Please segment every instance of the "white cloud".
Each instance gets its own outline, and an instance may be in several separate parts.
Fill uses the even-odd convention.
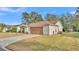
[[[70,14],[75,14],[76,11],[71,11]]]
[[[14,13],[15,12],[21,12],[25,10],[25,8],[18,8],[14,9],[7,7],[2,7],[1,6],[0,11],[12,12]]]

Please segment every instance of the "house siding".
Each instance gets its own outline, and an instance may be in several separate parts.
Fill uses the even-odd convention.
[[[24,29],[24,33],[30,32],[29,31],[28,27],[25,27]]]
[[[49,26],[49,35],[53,35],[51,34],[55,35],[53,34],[58,34],[58,27],[54,26]]]
[[[48,35],[49,33],[49,26],[43,26],[43,33],[44,35]]]
[[[19,32],[21,28],[19,27],[21,26],[17,26],[17,32]]]
[[[61,23],[62,22],[57,22],[56,25],[58,26],[59,32],[62,32],[63,31],[63,27]]]
[[[44,26],[43,29],[43,34],[46,35],[51,35],[58,34],[59,30],[60,29],[56,26],[52,26],[50,25],[48,26]]]

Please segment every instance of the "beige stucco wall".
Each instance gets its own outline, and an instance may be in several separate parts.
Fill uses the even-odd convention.
[[[25,27],[24,29],[24,33],[27,33],[29,31],[28,27]]]
[[[51,35],[58,34],[58,33],[63,31],[63,27],[61,23],[59,22],[57,22],[55,26],[51,25],[43,26],[43,34],[46,35]]]
[[[30,34],[30,27],[24,27],[24,33],[26,33]]]
[[[4,32],[5,32],[9,29],[5,28],[1,31]]]
[[[59,21],[55,24],[57,25],[60,32],[64,31],[63,30],[63,27],[60,21]]]
[[[58,27],[57,26],[53,26],[49,25],[50,26],[44,26],[43,29],[43,34],[46,35],[51,35],[58,34]]]
[[[49,26],[49,35],[59,34],[58,33],[58,27],[56,26]]]
[[[19,27],[21,26],[17,26],[17,32],[19,32],[21,28]]]
[[[43,26],[43,33],[44,35],[48,35],[49,33],[49,26]]]

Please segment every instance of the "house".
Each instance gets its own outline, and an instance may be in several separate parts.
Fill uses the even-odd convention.
[[[6,26],[2,27],[4,26],[0,26],[0,32],[6,32],[7,31],[7,27]]]
[[[40,21],[36,23],[32,23],[28,25],[20,25],[22,26],[18,27],[19,31],[21,27],[22,29],[24,32],[24,33],[37,34],[51,35],[61,33],[63,32],[63,27],[60,21],[56,20],[52,20],[54,21]],[[17,29],[17,31],[18,31],[18,30]]]
[[[2,31],[3,32],[7,32],[8,30],[7,26],[6,28],[5,26]]]
[[[4,26],[4,27],[2,31],[3,32],[10,32],[12,30],[12,26],[11,25],[8,25]]]
[[[28,26],[24,24],[21,24],[17,26],[17,32],[29,33],[27,32],[29,32],[28,29],[29,27]]]

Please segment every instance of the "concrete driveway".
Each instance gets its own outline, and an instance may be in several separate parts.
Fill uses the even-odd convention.
[[[40,36],[40,35],[28,34],[24,34],[20,36],[11,37],[5,38],[0,38],[0,51],[11,51],[9,50],[6,48],[4,48],[8,45],[21,40],[30,38],[38,36]]]

